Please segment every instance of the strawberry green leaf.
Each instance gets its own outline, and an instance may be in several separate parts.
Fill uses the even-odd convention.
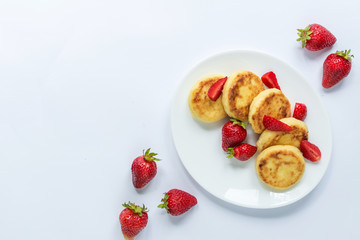
[[[297,33],[299,37],[297,40],[297,41],[301,41],[302,43],[302,47],[303,49],[306,45],[307,40],[310,40],[311,39],[310,35],[312,34],[312,31],[310,31],[310,26],[309,24],[306,28],[302,29],[297,29],[298,33]]]
[[[169,196],[165,191],[164,196],[161,200],[162,204],[160,204],[156,207],[166,209],[169,214],[168,201]]]
[[[350,55],[350,53],[351,49],[347,50],[341,51],[336,51],[336,54],[346,59],[347,60],[352,61],[352,59],[354,56],[355,55]]]
[[[159,161],[161,160],[155,157],[156,155],[157,157],[157,153],[150,152],[151,148],[148,148],[144,153],[144,149],[143,152],[143,156],[145,160],[150,161]]]
[[[148,212],[148,210],[145,206],[144,203],[142,207],[139,206],[133,203],[131,203],[130,201],[127,203],[125,203],[121,205],[129,209],[140,216],[141,217],[143,212]]]
[[[227,158],[233,158],[235,153],[234,148],[228,148],[227,154]]]
[[[248,123],[240,121],[234,118],[232,118],[229,120],[233,122],[233,126],[234,125],[236,124],[244,128],[245,129],[248,124]]]

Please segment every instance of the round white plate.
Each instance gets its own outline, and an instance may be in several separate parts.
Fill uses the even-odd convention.
[[[274,57],[264,53],[246,50],[235,50],[217,54],[204,60],[197,65],[187,74],[178,87],[171,109],[171,126],[175,145],[180,158],[183,164],[192,177],[206,190],[215,196],[227,202],[244,207],[255,208],[274,208],[287,205],[298,201],[314,189],[320,181],[326,171],[330,158],[332,144],[331,129],[329,119],[320,99],[301,74],[286,63]],[[193,84],[201,78],[209,74],[221,74],[227,76],[238,70],[250,70],[259,76],[271,70],[276,74],[280,87],[291,103],[293,109],[295,102],[301,102],[307,104],[308,112],[305,122],[309,129],[309,141],[317,145],[322,153],[322,159],[315,164],[306,159],[305,172],[301,180],[293,187],[284,191],[274,190],[264,185],[258,178],[254,165],[257,154],[247,161],[243,162],[236,159],[228,159],[221,147],[221,129],[227,119],[214,123],[203,123],[193,118],[189,110],[187,98]],[[245,142],[255,145],[258,135],[252,132],[250,124],[247,127],[248,135]]]

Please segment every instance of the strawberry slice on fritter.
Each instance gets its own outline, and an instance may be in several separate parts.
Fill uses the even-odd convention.
[[[269,88],[276,88],[280,90],[281,90],[277,80],[277,78],[274,72],[271,71],[266,73],[261,77],[262,82]]]
[[[217,81],[209,88],[208,93],[209,98],[213,101],[215,101],[219,98],[221,94],[225,83],[226,83],[227,79],[227,77],[223,77],[225,78],[222,78]]]
[[[273,117],[268,115],[264,115],[263,120],[263,125],[264,125],[266,129],[274,131],[281,131],[288,132],[292,131],[292,127],[281,121]]]

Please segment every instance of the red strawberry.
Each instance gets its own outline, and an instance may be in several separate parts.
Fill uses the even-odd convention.
[[[119,218],[121,226],[121,229],[125,239],[127,240],[131,240],[141,232],[146,226],[148,221],[148,217],[147,210],[144,205],[141,207],[130,202],[128,203],[124,203],[123,205],[125,208],[120,214]]]
[[[215,101],[219,98],[221,94],[225,83],[226,83],[227,79],[227,77],[225,77],[218,80],[209,88],[208,92],[208,96],[211,100]]]
[[[266,73],[261,77],[262,82],[269,88],[276,88],[280,90],[281,90],[277,80],[276,74],[271,71]]]
[[[184,191],[177,189],[172,189],[165,193],[164,194],[164,198],[160,201],[163,203],[157,206],[160,208],[165,208],[170,215],[176,216],[180,215],[186,212],[191,208],[197,204],[197,198],[192,195]]]
[[[256,153],[257,149],[257,147],[251,145],[246,143],[243,143],[238,146],[234,148],[229,148],[228,151],[228,156],[226,157],[230,158],[234,157],[238,159],[238,160],[245,161],[249,159]]]
[[[329,31],[324,27],[318,24],[310,24],[304,29],[298,29],[298,35],[300,37],[296,40],[302,42],[302,47],[307,49],[311,51],[317,51],[333,45],[336,41],[337,40],[335,36]]]
[[[231,120],[226,123],[225,123],[222,129],[222,148],[226,153],[229,147],[234,147],[238,145],[243,141],[244,141],[247,135],[247,132],[245,128],[246,124],[235,119],[229,119]]]
[[[329,88],[333,86],[339,82],[346,77],[349,73],[351,69],[351,63],[353,55],[350,55],[350,50],[346,50],[344,51],[336,51],[336,53],[330,54],[325,60],[323,66],[323,73],[322,86],[325,88]]]
[[[143,155],[136,158],[133,162],[131,167],[132,175],[132,181],[135,188],[142,188],[148,184],[155,176],[157,172],[157,166],[155,161],[161,160],[154,157],[158,154],[156,153],[150,153],[150,148],[148,149],[147,149],[145,153],[143,151]]]
[[[267,130],[268,129],[274,131],[281,131],[288,132],[292,131],[292,127],[288,125],[273,117],[266,115],[264,115],[263,120],[263,124]]]
[[[321,152],[319,148],[315,145],[306,140],[302,140],[300,144],[300,149],[302,152],[304,157],[308,159],[313,162],[316,162],[320,160],[321,158]]]
[[[294,111],[293,113],[293,117],[299,120],[303,121],[305,118],[307,114],[307,108],[305,104],[301,103],[295,103]]]

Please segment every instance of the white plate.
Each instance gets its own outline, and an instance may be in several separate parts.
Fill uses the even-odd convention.
[[[287,205],[298,201],[314,189],[320,181],[326,171],[330,158],[332,144],[331,129],[329,119],[320,99],[301,74],[284,62],[274,57],[264,53],[246,50],[236,50],[217,54],[202,61],[189,72],[178,87],[171,109],[171,126],[175,145],[180,158],[183,164],[192,177],[206,190],[215,196],[227,202],[244,207],[255,208],[274,208]],[[196,81],[208,74],[222,74],[227,76],[237,70],[249,70],[260,76],[269,71],[275,72],[282,90],[294,107],[295,102],[301,102],[306,104],[308,108],[308,114],[305,121],[309,129],[309,140],[317,145],[322,152],[322,159],[317,163],[313,163],[307,160],[303,178],[293,187],[285,191],[278,191],[271,189],[260,182],[255,171],[254,163],[257,155],[245,162],[227,158],[221,147],[221,128],[227,119],[214,123],[203,123],[193,118],[189,110],[187,99],[191,88]],[[251,127],[247,126],[248,135],[245,142],[255,145],[258,135],[252,132]]]

